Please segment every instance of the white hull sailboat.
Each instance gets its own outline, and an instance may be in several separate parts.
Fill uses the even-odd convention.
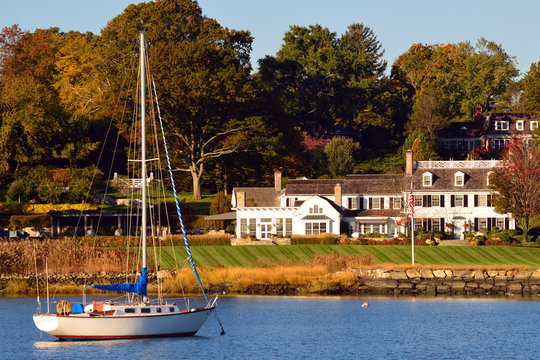
[[[75,304],[72,309],[69,303],[62,301],[57,306],[57,313],[50,313],[34,314],[33,319],[38,329],[64,340],[84,340],[117,339],[174,336],[191,336],[197,333],[209,316],[215,309],[217,298],[208,299],[201,285],[206,303],[203,307],[190,307],[187,303],[185,308],[181,308],[175,303],[169,303],[160,298],[156,301],[150,302],[147,296],[148,277],[147,272],[147,234],[146,225],[142,225],[142,269],[137,283],[109,285],[93,285],[94,288],[111,291],[124,291],[129,294],[136,294],[127,297],[127,302],[105,301],[95,301],[90,304]],[[147,208],[146,188],[147,184],[146,161],[145,84],[145,44],[144,33],[140,32],[141,96],[141,163],[142,197],[141,220],[142,224],[146,224]],[[193,270],[200,285],[200,281],[192,259],[187,241],[186,245]],[[186,238],[177,201],[177,207],[184,237]],[[175,194],[174,181],[171,174],[171,179]]]

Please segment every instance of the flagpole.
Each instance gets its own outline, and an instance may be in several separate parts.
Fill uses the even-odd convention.
[[[411,246],[412,256],[412,264],[414,267],[415,263],[414,240],[414,203],[413,188],[412,179],[411,181],[411,186],[409,198],[409,207],[411,214],[411,242],[412,248]]]
[[[414,267],[415,263],[415,259],[414,242],[414,213],[412,213],[411,216],[411,229],[412,251],[412,264]]]

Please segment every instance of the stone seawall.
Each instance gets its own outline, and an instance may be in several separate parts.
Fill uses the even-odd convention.
[[[446,270],[416,269],[403,270],[381,269],[353,269],[364,288],[364,293],[368,293],[380,295],[403,295],[412,296],[416,295],[435,296],[505,296],[537,297],[540,293],[540,270],[532,271],[500,271],[480,270],[468,271]]]

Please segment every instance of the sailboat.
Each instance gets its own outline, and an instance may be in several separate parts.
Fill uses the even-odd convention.
[[[147,196],[146,141],[145,100],[145,39],[144,32],[140,31],[140,38],[141,136],[141,154],[142,206],[141,210],[142,234],[141,246],[142,250],[142,268],[137,282],[124,284],[100,285],[91,286],[101,290],[126,292],[129,296],[122,302],[112,301],[94,301],[90,304],[76,304],[72,307],[69,303],[62,301],[58,303],[57,313],[45,313],[35,314],[32,319],[39,330],[46,332],[62,340],[89,340],[181,336],[191,336],[197,333],[209,316],[215,309],[217,302],[217,296],[209,299],[204,291],[191,256],[177,200],[177,209],[191,266],[202,289],[206,303],[203,307],[190,307],[182,308],[174,302],[168,302],[160,298],[156,301],[151,301],[147,296],[148,273],[147,266]],[[177,194],[171,172],[171,179],[173,183],[173,191]]]

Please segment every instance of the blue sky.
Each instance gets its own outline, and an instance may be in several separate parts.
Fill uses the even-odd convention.
[[[450,1],[440,0],[273,0],[199,0],[204,14],[219,21],[221,25],[235,29],[250,30],[254,37],[252,62],[256,67],[256,60],[268,55],[274,55],[280,48],[284,34],[292,24],[305,26],[317,23],[339,34],[345,32],[348,25],[359,22],[371,27],[385,50],[385,58],[390,64],[414,43],[434,44],[467,41],[474,43],[481,37],[497,42],[511,55],[515,57],[521,72],[527,72],[531,63],[540,61],[540,48],[539,44],[540,26],[538,19],[540,12],[540,0],[454,0]],[[17,23],[26,30],[56,26],[64,31],[75,30],[99,33],[109,20],[120,14],[127,5],[141,1],[115,0],[4,0],[0,14],[0,28]]]

